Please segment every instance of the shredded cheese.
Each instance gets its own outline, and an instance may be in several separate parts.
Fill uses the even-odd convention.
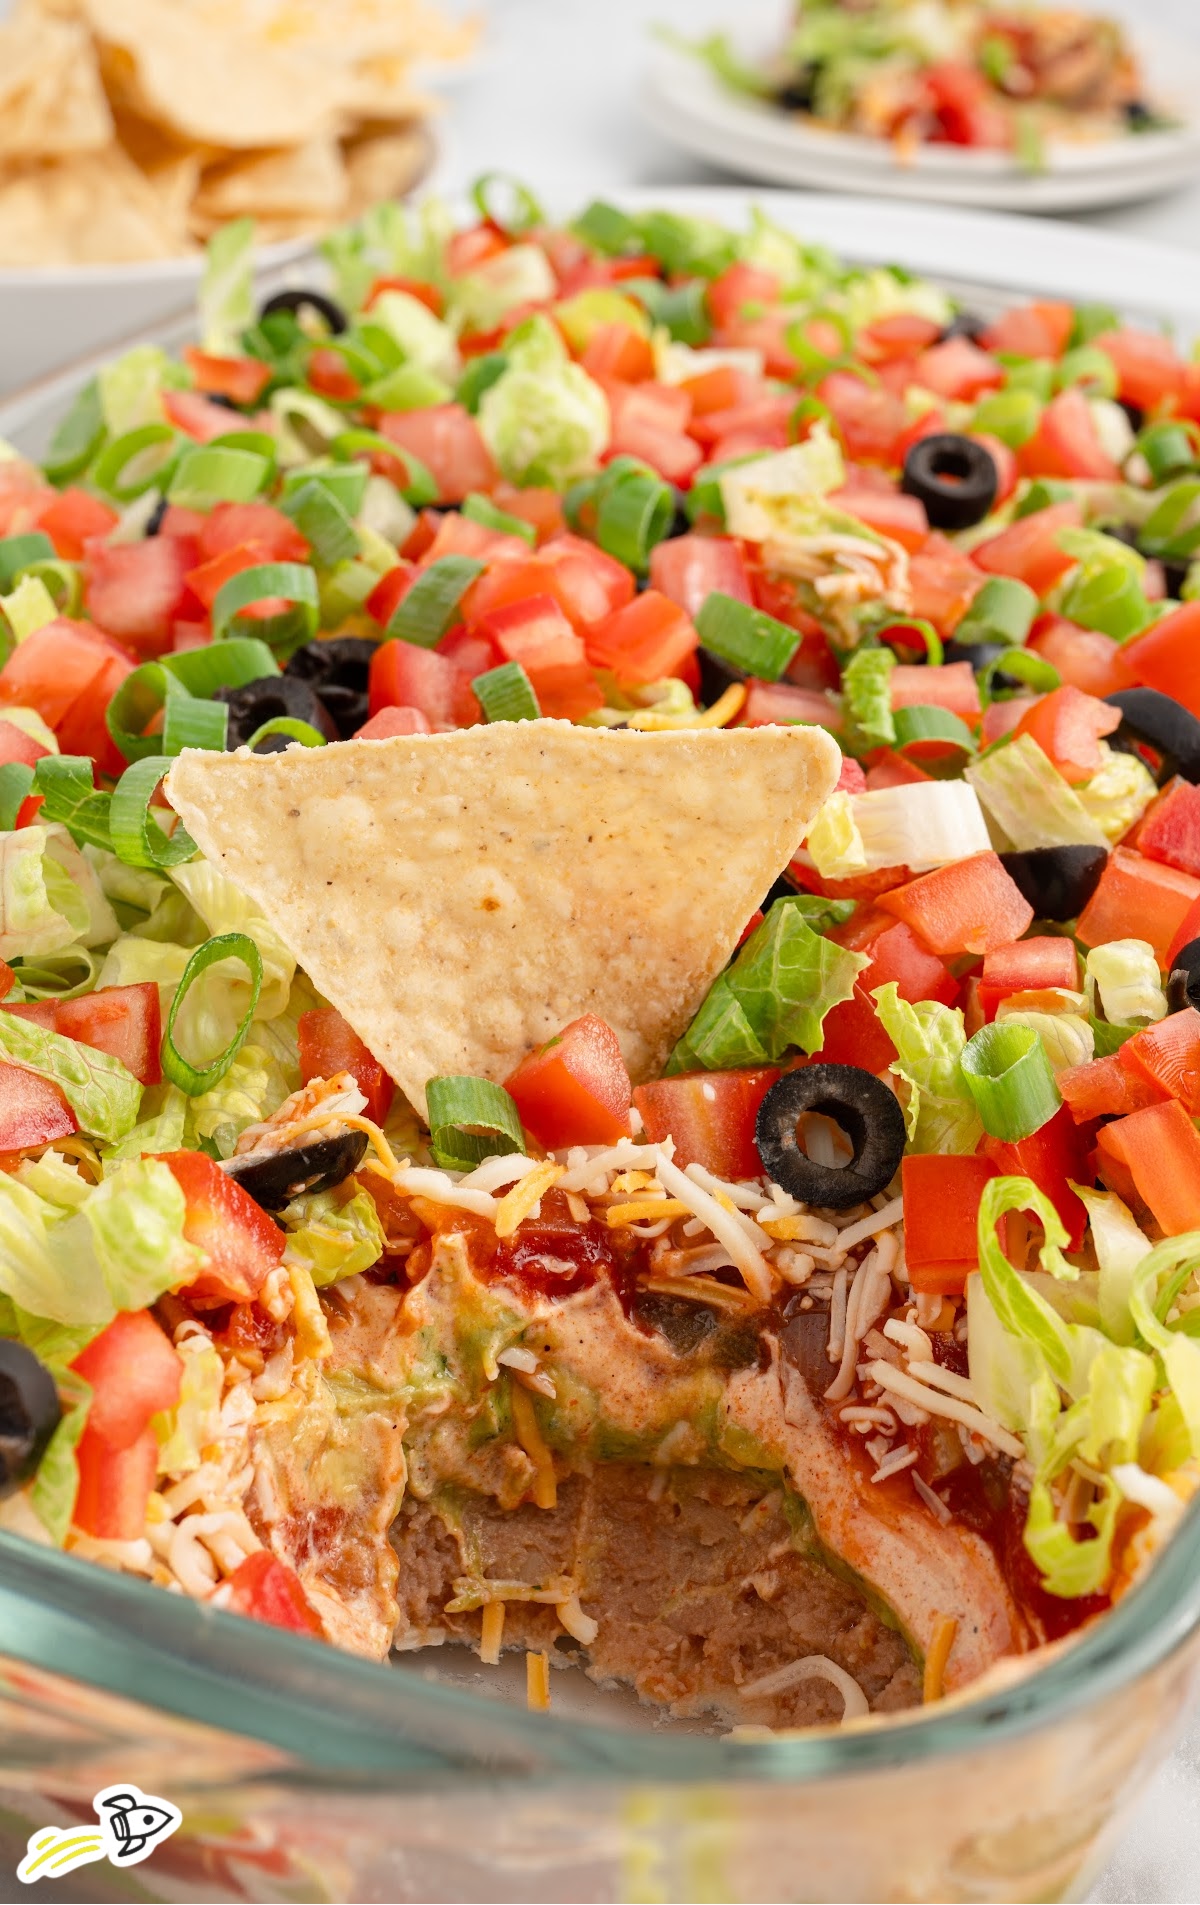
[[[485,1603],[482,1613],[480,1645],[479,1651],[481,1662],[487,1665],[495,1665],[499,1663],[505,1619],[505,1602],[498,1600]]]
[[[1025,1454],[1024,1447],[1020,1440],[977,1408],[938,1392],[878,1358],[867,1366],[867,1375],[880,1387],[933,1414],[940,1414],[957,1421],[982,1436],[996,1448],[1018,1459]]]
[[[958,1622],[956,1617],[947,1615],[937,1618],[925,1659],[923,1682],[923,1701],[927,1704],[940,1700],[944,1694],[944,1679],[946,1667],[957,1635]]]
[[[454,1598],[446,1603],[446,1613],[473,1612],[494,1602],[538,1603],[558,1606],[570,1600],[578,1592],[578,1585],[573,1576],[554,1576],[541,1584],[473,1576],[459,1577],[453,1581]]]
[[[648,1197],[608,1207],[605,1214],[608,1227],[618,1227],[643,1222],[672,1221],[676,1218],[690,1215],[690,1207],[679,1200],[660,1196],[656,1198]]]
[[[557,1503],[557,1489],[553,1458],[541,1434],[531,1398],[525,1389],[514,1383],[510,1391],[512,1417],[517,1440],[534,1466],[533,1498],[538,1507],[551,1510]]]
[[[295,1353],[299,1360],[322,1360],[332,1353],[332,1343],[325,1315],[310,1271],[306,1265],[285,1257],[284,1263],[294,1298],[293,1316],[295,1327]]]
[[[565,1631],[585,1646],[591,1646],[599,1631],[599,1626],[595,1619],[585,1613],[581,1606],[577,1592],[556,1606],[558,1617]]]
[[[529,1710],[544,1712],[550,1710],[549,1655],[544,1652],[527,1652],[526,1657],[526,1681],[527,1703]]]
[[[740,1690],[743,1699],[771,1698],[790,1690],[808,1678],[822,1678],[834,1685],[843,1697],[842,1721],[864,1717],[869,1713],[869,1704],[860,1686],[852,1676],[825,1655],[812,1655],[794,1661],[744,1684]]]
[[[651,709],[642,710],[630,716],[626,725],[631,729],[653,732],[686,729],[720,728],[729,724],[740,712],[747,698],[748,689],[744,683],[732,683],[706,712],[689,714],[663,714]]]
[[[747,1290],[719,1283],[702,1275],[673,1277],[652,1277],[641,1280],[640,1288],[651,1293],[680,1297],[745,1313],[757,1308],[757,1299]]]
[[[699,1185],[670,1160],[660,1154],[657,1169],[659,1180],[670,1195],[686,1205],[725,1247],[752,1294],[762,1303],[769,1302],[772,1291],[771,1270],[762,1252],[746,1235],[741,1214],[725,1210],[713,1195]]]
[[[523,1220],[531,1214],[543,1195],[563,1174],[563,1168],[551,1160],[546,1160],[517,1182],[500,1201],[495,1210],[495,1227],[497,1237],[503,1239],[514,1234]]]

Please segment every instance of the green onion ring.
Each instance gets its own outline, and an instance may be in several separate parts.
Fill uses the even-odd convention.
[[[255,942],[245,933],[233,932],[211,938],[196,949],[189,959],[171,1004],[161,1050],[161,1066],[166,1078],[189,1096],[197,1096],[215,1087],[229,1071],[247,1036],[257,1008],[263,980],[262,959]],[[174,1028],[181,1005],[189,989],[208,967],[227,958],[240,959],[251,975],[251,1000],[229,1045],[205,1067],[195,1067],[181,1055],[174,1041]]]
[[[196,844],[180,822],[169,837],[150,813],[150,803],[157,786],[173,764],[170,758],[159,755],[142,758],[129,767],[113,791],[109,816],[113,849],[120,860],[129,865],[159,870],[182,864],[196,852]]]
[[[327,744],[326,737],[310,724],[294,717],[281,716],[272,718],[261,725],[249,738],[245,745],[253,752],[260,741],[273,735],[282,735],[306,747],[319,747]]]
[[[987,1134],[1004,1142],[1014,1143],[1032,1135],[1052,1118],[1062,1102],[1041,1036],[1033,1027],[1019,1023],[994,1022],[981,1028],[967,1044],[960,1060],[961,1070]]]
[[[488,1080],[472,1076],[446,1076],[431,1079],[427,1086],[427,1106],[434,1160],[444,1168],[468,1171],[487,1157],[495,1155],[525,1154],[526,1149],[519,1112],[513,1099],[504,1088]]]

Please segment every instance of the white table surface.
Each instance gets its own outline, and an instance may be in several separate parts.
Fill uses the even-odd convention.
[[[487,39],[477,70],[447,95],[445,181],[448,187],[466,186],[480,171],[497,168],[556,187],[564,198],[623,185],[710,183],[731,177],[716,164],[705,165],[674,149],[643,119],[637,97],[652,25],[663,22],[696,37],[736,18],[737,0],[492,0],[486,11]],[[1151,1787],[1090,1896],[1106,1905],[1186,1904],[1200,1899],[1200,1727],[1199,1721]],[[1087,215],[1087,221],[1200,250],[1200,181],[1155,200]],[[1200,0],[1104,0],[1103,11],[1200,45]]]

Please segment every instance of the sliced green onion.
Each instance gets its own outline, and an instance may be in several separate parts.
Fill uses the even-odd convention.
[[[148,733],[150,725],[165,707],[168,697],[187,693],[179,681],[160,662],[149,662],[138,667],[123,681],[110,701],[105,714],[106,726],[115,745],[129,763],[159,752],[162,739],[162,732]]]
[[[1057,366],[1055,377],[1056,385],[1060,390],[1073,386],[1084,386],[1106,399],[1115,399],[1119,387],[1116,368],[1110,356],[1104,350],[1089,346],[1081,346],[1067,352]]]
[[[176,757],[185,747],[224,752],[226,747],[229,709],[224,703],[192,697],[184,691],[170,696],[166,703],[161,743],[161,754],[168,757]]]
[[[88,756],[47,755],[38,761],[34,776],[34,791],[43,794],[44,802],[38,818],[44,823],[59,822],[65,825],[77,841],[97,845],[111,851],[115,849],[110,822],[111,796],[94,786],[94,763]]]
[[[800,634],[764,612],[753,608],[721,591],[713,591],[707,597],[696,618],[696,626],[702,645],[713,654],[749,675],[765,681],[776,681],[784,673],[800,643]]]
[[[683,285],[669,286],[656,277],[621,280],[619,288],[621,295],[631,297],[643,306],[654,325],[664,327],[674,340],[694,347],[704,345],[711,337],[713,327],[707,304],[706,284],[702,280],[694,279]]]
[[[1033,482],[1014,510],[1014,519],[1019,520],[1060,502],[1072,500],[1075,494],[1074,485],[1062,479],[1046,478]]]
[[[353,461],[331,462],[323,460],[288,470],[282,481],[282,506],[287,510],[289,502],[310,486],[314,486],[330,495],[349,518],[354,518],[362,508],[371,471],[362,463]]]
[[[393,369],[404,361],[404,351],[396,337],[383,325],[365,316],[356,321],[353,337],[343,336],[330,346],[343,360],[354,375],[364,384],[374,381],[385,371]]]
[[[1013,677],[1038,693],[1050,693],[1062,684],[1059,671],[1041,656],[1023,648],[1010,648],[999,654],[980,671],[978,677],[982,694],[989,699],[997,698],[995,682],[997,676],[1002,675]]]
[[[257,679],[277,676],[280,671],[275,658],[265,643],[257,638],[247,636],[217,640],[194,649],[163,657],[160,665],[193,695],[206,697],[219,687],[239,687]]]
[[[1024,644],[1040,607],[1039,598],[1029,586],[1018,579],[1000,576],[989,579],[978,592],[953,632],[956,643],[968,644],[1001,640],[1011,647]]]
[[[1004,1142],[1015,1143],[1031,1135],[1052,1118],[1062,1102],[1041,1037],[1031,1026],[1003,1021],[983,1026],[966,1045],[959,1064],[987,1134]]]
[[[1099,1058],[1110,1056],[1117,1052],[1126,1041],[1142,1028],[1136,1025],[1116,1023],[1089,1014],[1089,1020],[1094,1036],[1094,1057]]]
[[[146,732],[172,696],[209,697],[217,687],[238,687],[257,679],[278,675],[278,667],[266,644],[248,637],[220,641],[141,665],[125,678],[109,703],[105,717],[110,737],[128,762],[159,752],[162,734]]]
[[[438,559],[419,576],[392,615],[386,627],[386,637],[402,639],[421,647],[433,648],[454,623],[459,602],[473,581],[484,571],[485,563],[459,554]]]
[[[379,571],[364,560],[352,559],[341,563],[321,577],[319,590],[322,627],[327,630],[337,629],[362,607],[380,580]]]
[[[487,496],[480,493],[470,493],[460,505],[460,514],[486,527],[499,532],[520,537],[531,547],[536,546],[536,530],[532,524],[497,507]]]
[[[171,1004],[161,1050],[162,1071],[168,1080],[189,1096],[197,1096],[215,1087],[229,1071],[248,1033],[257,1008],[263,977],[262,959],[255,942],[245,933],[233,932],[211,938],[198,947],[189,958]],[[250,975],[251,995],[247,1008],[229,1044],[207,1066],[195,1067],[179,1052],[174,1039],[174,1030],[181,1006],[192,985],[210,966],[233,957],[245,965]]]
[[[1148,465],[1155,487],[1161,486],[1195,468],[1200,458],[1197,449],[1195,427],[1172,421],[1163,421],[1142,429],[1137,438],[1136,446]]]
[[[430,1079],[426,1089],[431,1146],[436,1163],[444,1168],[469,1171],[486,1158],[494,1155],[525,1154],[526,1149],[519,1111],[509,1092],[488,1080],[472,1076],[447,1076]]]
[[[369,430],[356,428],[341,433],[332,439],[329,448],[331,456],[341,462],[352,462],[361,457],[384,456],[401,463],[407,471],[407,481],[400,486],[400,492],[408,502],[418,507],[436,502],[439,494],[438,486],[427,466],[408,450],[379,433]]]
[[[283,736],[306,747],[318,747],[326,745],[326,737],[310,724],[294,717],[281,716],[271,718],[260,726],[249,738],[246,745],[253,752],[260,742],[268,737],[278,735]]]
[[[631,460],[615,474],[613,465],[596,487],[595,541],[601,548],[638,574],[644,574],[648,568],[651,549],[668,535],[675,515],[675,498],[671,487],[652,471]]]
[[[607,202],[596,200],[591,203],[575,221],[572,228],[577,235],[596,250],[610,254],[615,254],[638,249],[639,232],[637,222],[628,214]]]
[[[19,970],[20,983],[27,999],[64,1001],[77,997],[94,989],[97,976],[104,961],[104,953],[74,944],[59,951],[21,959]]]
[[[1031,390],[1009,389],[988,394],[977,405],[971,423],[972,430],[993,435],[1013,449],[1019,449],[1035,435],[1044,405]]]
[[[478,177],[471,188],[471,198],[481,217],[507,236],[520,236],[545,223],[546,215],[538,199],[524,184],[505,172],[491,171]]]
[[[471,359],[465,367],[455,391],[455,399],[473,414],[477,413],[482,396],[504,373],[508,366],[507,355],[502,352],[487,352]]]
[[[330,569],[340,562],[350,560],[359,553],[360,544],[351,517],[331,489],[315,481],[309,480],[283,497],[281,507],[309,542],[315,564],[324,569]]]
[[[184,452],[176,465],[167,489],[168,501],[181,507],[206,509],[219,502],[249,502],[260,494],[272,475],[272,463],[265,457],[250,450],[206,445]]]
[[[950,744],[972,755],[976,750],[975,737],[964,722],[949,710],[933,704],[914,704],[894,710],[892,718],[895,732],[894,748],[899,752],[914,744],[931,741]]]
[[[471,683],[487,722],[536,720],[540,718],[541,710],[528,676],[520,663],[507,662],[475,677]]]
[[[212,621],[214,640],[221,640],[233,631],[243,632],[237,616],[252,604],[273,599],[282,599],[292,605],[282,613],[253,623],[259,637],[278,653],[289,655],[317,635],[319,621],[319,599],[316,575],[311,567],[293,563],[275,562],[255,566],[230,577],[220,588],[213,604]]]
[[[41,532],[32,532],[0,538],[0,593],[9,593],[24,571],[33,563],[55,560],[55,549],[48,536]]]
[[[1061,614],[1083,627],[1106,634],[1116,642],[1125,641],[1140,632],[1152,618],[1152,610],[1145,597],[1139,568],[1119,557],[1108,560],[1084,560],[1080,568],[1067,578],[1061,597]],[[1060,541],[1060,545],[1069,550],[1069,545]]]
[[[1043,403],[1048,402],[1054,393],[1055,364],[1048,360],[1031,359],[1006,353],[997,353],[999,360],[1007,369],[1006,389],[1030,391]]]
[[[930,622],[922,618],[890,615],[876,630],[879,640],[891,647],[911,647],[919,645],[923,648],[925,663],[931,666],[941,665],[944,660],[944,649],[941,639]],[[917,643],[910,642],[905,638],[911,633],[919,639]]]
[[[1188,561],[1200,548],[1200,479],[1186,479],[1175,484],[1157,505],[1143,526],[1139,538],[1139,546],[1146,555],[1166,561]]]
[[[0,831],[9,832],[15,829],[20,808],[33,789],[35,777],[34,768],[25,763],[11,762],[0,765]]]
[[[81,607],[83,592],[81,574],[78,564],[56,557],[31,562],[22,570],[18,585],[27,578],[41,583],[50,596],[59,614],[73,617]]]
[[[90,479],[95,488],[118,502],[131,502],[151,488],[166,486],[184,442],[167,423],[149,423],[122,435],[106,445],[94,462]],[[137,474],[126,478],[126,470],[136,465]]]
[[[1099,335],[1121,329],[1121,319],[1112,308],[1099,304],[1084,304],[1076,307],[1074,323],[1069,342],[1072,348],[1088,345]]]
[[[110,821],[113,851],[124,864],[146,868],[164,869],[182,864],[196,852],[196,845],[180,822],[169,837],[151,814],[150,803],[159,783],[173,764],[170,759],[160,755],[144,758],[131,765],[118,783],[111,796]]]
[[[661,265],[667,276],[715,278],[736,260],[738,241],[736,237],[716,221],[701,217],[655,209],[641,213],[635,223],[636,235],[643,249]]]
[[[94,378],[81,388],[66,414],[56,427],[43,462],[44,473],[53,484],[60,485],[68,482],[86,468],[101,447],[106,431],[98,381]]]
[[[368,386],[362,393],[362,402],[385,411],[404,411],[429,407],[447,402],[453,397],[452,386],[422,365],[410,362],[402,364]]]
[[[826,306],[810,311],[790,325],[785,334],[786,347],[805,377],[814,378],[821,376],[849,361],[853,354],[853,333],[845,315]],[[809,328],[816,320],[831,324],[841,342],[841,350],[833,356],[813,343],[808,334]],[[874,373],[865,374],[867,367],[856,362],[853,373],[865,382],[877,383]]]

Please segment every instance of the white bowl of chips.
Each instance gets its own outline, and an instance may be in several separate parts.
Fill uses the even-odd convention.
[[[17,0],[0,30],[0,387],[9,389],[194,302],[205,239],[229,219],[255,217],[265,267],[302,255],[316,235],[383,198],[402,196],[428,174],[434,145],[427,124],[436,103],[413,84],[417,64],[460,59],[471,49],[472,31],[435,12],[426,0]]]

